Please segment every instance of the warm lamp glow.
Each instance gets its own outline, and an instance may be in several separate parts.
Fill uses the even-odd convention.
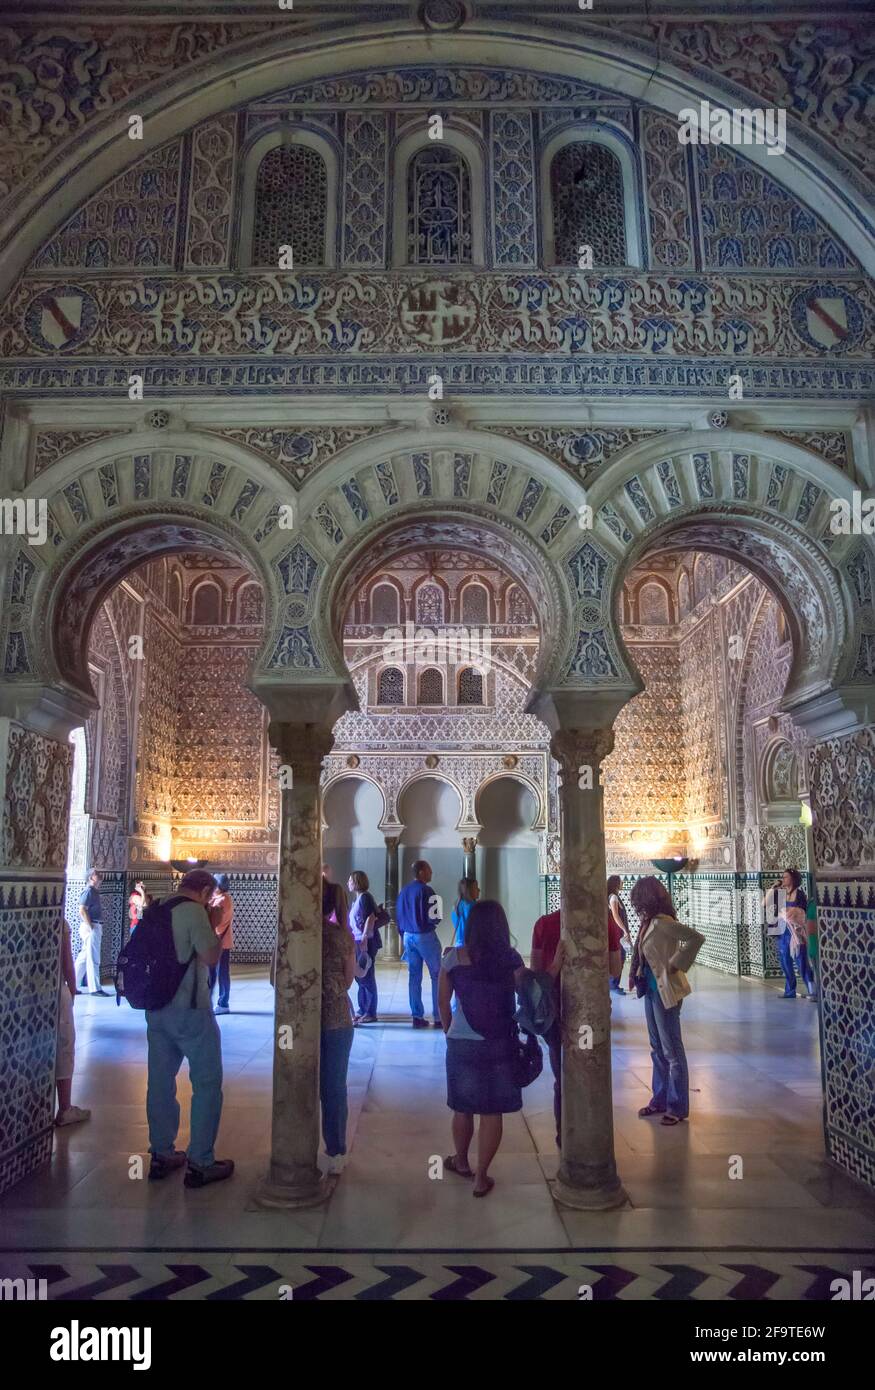
[[[158,860],[164,862],[169,861],[172,851],[172,841],[169,829],[153,838],[153,843],[155,851],[155,855]]]

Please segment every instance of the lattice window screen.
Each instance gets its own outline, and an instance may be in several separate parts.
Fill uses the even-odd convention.
[[[461,672],[459,679],[459,695],[458,704],[463,705],[483,705],[483,678],[481,673],[473,668],[467,668]]]
[[[419,695],[418,704],[423,705],[440,705],[444,704],[443,677],[440,671],[431,668],[421,673],[419,681]]]
[[[558,265],[578,265],[581,245],[591,246],[594,269],[626,265],[623,176],[618,158],[603,145],[592,142],[577,142],[564,146],[555,156],[551,168],[551,190],[554,225],[555,258]]]
[[[277,147],[266,154],[260,163],[256,177],[251,264],[258,266],[277,266],[279,262],[279,246],[291,246],[295,265],[324,265],[327,200],[327,171],[324,159],[317,151],[300,145]]]
[[[410,264],[439,265],[470,264],[472,260],[472,228],[470,174],[465,160],[454,149],[422,149],[411,158],[408,168],[408,260]]]
[[[488,592],[481,584],[473,584],[468,586],[463,590],[462,599],[462,619],[463,623],[480,624],[485,624],[489,622]]]
[[[418,589],[416,597],[416,621],[421,624],[434,625],[442,623],[444,616],[443,594],[440,588],[435,585],[424,584]]]
[[[402,672],[397,668],[386,668],[380,674],[378,688],[377,703],[381,705],[402,705],[404,701],[403,678]]]

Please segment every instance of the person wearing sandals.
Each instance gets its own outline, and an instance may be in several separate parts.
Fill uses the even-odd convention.
[[[502,1139],[503,1114],[516,1112],[522,1109],[522,1092],[516,1076],[518,1045],[515,1021],[516,989],[525,967],[521,956],[512,948],[508,923],[502,906],[496,901],[477,901],[467,916],[464,945],[447,949],[442,958],[438,989],[440,1018],[447,1038],[447,1105],[453,1111],[452,1132],[455,1151],[445,1161],[445,1168],[461,1177],[473,1180],[473,1196],[484,1197],[495,1187],[488,1170]],[[475,1114],[480,1116],[476,1169],[470,1167],[468,1155],[473,1136]]]
[[[364,975],[358,982],[358,1010],[354,1019],[354,1024],[373,1024],[378,1022],[378,991],[376,977],[376,956],[382,945],[382,940],[376,926],[377,904],[369,890],[369,878],[363,871],[353,871],[348,878],[348,890],[354,896],[349,912],[349,922],[359,960],[363,962],[365,958],[370,962]]]
[[[680,1021],[682,1000],[690,991],[684,972],[691,967],[706,938],[698,932],[678,922],[672,899],[663,884],[652,875],[637,880],[631,892],[631,903],[639,918],[640,929],[634,946],[629,975],[629,987],[644,1000],[653,1064],[651,1102],[638,1111],[640,1117],[662,1115],[662,1125],[677,1125],[689,1115],[689,1079]]]

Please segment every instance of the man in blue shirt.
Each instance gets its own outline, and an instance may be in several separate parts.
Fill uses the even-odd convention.
[[[438,1004],[438,982],[441,958],[441,945],[436,930],[440,922],[438,896],[429,886],[432,876],[432,867],[425,861],[416,861],[413,866],[413,880],[402,889],[396,901],[397,924],[402,936],[409,973],[409,996],[413,1028],[424,1028],[428,1026],[424,1013],[422,994],[423,963],[427,965],[431,977],[434,1027],[441,1027]]]
[[[88,875],[88,885],[79,899],[80,923],[80,948],[75,964],[77,989],[82,982],[83,972],[87,978],[88,992],[93,995],[103,995],[108,993],[101,988],[100,971],[101,967],[102,909],[99,887],[101,882],[100,874],[92,869]]]

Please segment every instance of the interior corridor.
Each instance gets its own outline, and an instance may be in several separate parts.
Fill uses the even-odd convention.
[[[218,1152],[238,1162],[233,1182],[187,1192],[177,1174],[157,1185],[131,1175],[135,1155],[146,1155],[144,1019],[111,999],[78,998],[76,1101],[93,1109],[91,1122],[57,1132],[52,1165],[21,1183],[0,1202],[3,1276],[29,1271],[59,1284],[53,1296],[275,1298],[282,1280],[295,1287],[294,1297],[519,1297],[521,1288],[537,1286],[544,1298],[569,1299],[587,1282],[597,1297],[647,1298],[671,1285],[673,1296],[813,1298],[834,1273],[861,1267],[861,1254],[875,1248],[875,1203],[823,1160],[817,1009],[803,1000],[784,1001],[776,984],[732,978],[700,967],[693,976],[694,992],[683,1008],[692,1087],[692,1121],[671,1131],[636,1116],[648,1097],[649,1060],[643,1006],[627,995],[613,1003],[614,1098],[617,1162],[630,1203],[621,1210],[590,1214],[557,1208],[548,1187],[556,1168],[549,1067],[524,1094],[524,1112],[506,1118],[504,1141],[493,1169],[497,1187],[486,1201],[472,1201],[470,1184],[448,1173],[440,1180],[429,1177],[429,1161],[450,1151],[442,1033],[410,1028],[404,967],[380,966],[382,1025],[357,1029],[350,1068],[350,1160],[325,1206],[296,1212],[254,1210],[251,1192],[266,1172],[269,1150],[272,994],[263,970],[240,967],[234,972],[231,1014],[220,1019],[225,1067],[224,1110]],[[184,1071],[180,1083],[185,1143],[189,1090]],[[729,1178],[732,1155],[743,1159],[743,1177]]]

